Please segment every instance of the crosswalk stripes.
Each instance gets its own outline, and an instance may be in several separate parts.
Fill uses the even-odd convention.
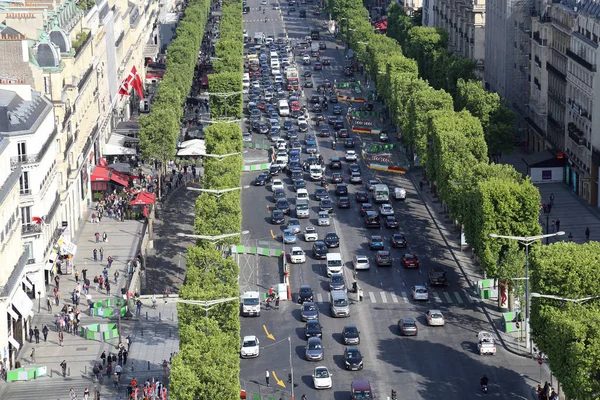
[[[412,297],[410,292],[405,292],[403,291],[394,293],[392,290],[375,292],[371,291],[365,293],[364,301],[375,304],[379,302],[385,304],[394,303],[396,304],[401,303],[408,304],[412,302]],[[429,303],[436,304],[445,304],[470,305],[476,300],[471,298],[467,292],[461,291],[454,292],[438,291],[429,291]],[[316,293],[315,300],[318,303],[324,303],[324,297],[322,293]]]
[[[374,294],[373,292],[369,292],[369,296],[372,303],[376,303],[376,299]]]
[[[321,293],[318,293],[317,296],[317,301],[318,303],[322,303],[323,302],[323,298]]]
[[[398,300],[395,294],[391,293],[391,297],[393,302],[396,303],[398,303]]]
[[[438,302],[442,302],[442,300],[440,296],[437,292],[431,292],[429,295],[430,300],[432,300],[437,303]]]
[[[460,295],[458,294],[460,293],[455,292],[454,294],[458,303],[461,304],[463,304],[463,301]]]
[[[447,292],[443,292],[444,295],[448,303],[451,303],[452,302],[452,298],[451,298],[449,293]]]
[[[381,292],[380,294],[381,294],[382,301],[383,303],[387,303],[388,302],[387,300],[387,296],[386,298],[385,292]]]
[[[405,303],[409,303],[409,301],[408,296],[406,292],[401,292],[401,294],[402,298]]]

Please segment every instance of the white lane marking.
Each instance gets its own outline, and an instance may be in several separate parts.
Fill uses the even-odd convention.
[[[392,300],[394,303],[398,303],[398,300],[395,294],[391,293],[390,295],[391,295]]]
[[[369,292],[369,296],[372,303],[376,303],[376,299],[374,294],[373,292]]]
[[[461,297],[459,292],[454,292],[455,298],[456,296],[457,301],[459,304],[463,304],[464,303],[462,299],[462,297]]]
[[[382,300],[383,303],[387,303],[388,302],[385,292],[380,292]]]
[[[443,292],[446,299],[448,303],[452,303],[453,302],[451,297],[449,293],[447,292]]]
[[[472,303],[473,301],[473,299],[469,293],[465,293],[466,303]]]
[[[435,302],[441,302],[441,299],[438,293],[434,292],[431,292],[433,293],[430,293],[430,299],[434,301]]]
[[[322,303],[323,302],[323,298],[321,293],[318,293],[317,296],[317,301],[318,303]]]
[[[406,292],[401,292],[401,294],[402,298],[405,303],[409,303],[409,301],[408,296]]]

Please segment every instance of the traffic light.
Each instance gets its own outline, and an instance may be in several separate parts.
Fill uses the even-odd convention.
[[[397,400],[397,396],[396,391],[392,389],[391,392],[391,400]]]

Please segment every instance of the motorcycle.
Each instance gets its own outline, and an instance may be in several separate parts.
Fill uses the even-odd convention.
[[[482,385],[482,393],[486,394],[487,392],[488,394],[488,386],[486,385]]]
[[[316,126],[318,127],[320,125],[320,121],[318,118],[316,121]]]
[[[332,143],[332,149],[334,149],[335,151],[336,147],[336,143],[334,140]]]

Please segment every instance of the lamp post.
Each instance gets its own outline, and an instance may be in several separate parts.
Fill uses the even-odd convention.
[[[562,296],[551,295],[547,295],[534,292],[530,293],[531,298],[545,298],[562,301],[569,302],[578,303],[583,303],[592,300],[600,298],[600,296],[590,296],[582,298],[577,299],[561,297]]]
[[[188,300],[176,298],[176,302],[181,303],[194,305],[198,306],[204,310],[206,318],[208,319],[208,311],[218,305],[224,303],[232,301],[238,301],[240,297],[231,297],[227,298],[223,298],[203,301],[199,300]],[[206,332],[208,335],[208,322],[206,328]]]
[[[523,237],[502,235],[491,233],[488,235],[493,238],[499,238],[511,240],[516,240],[526,248],[526,260],[525,283],[526,284],[525,291],[526,300],[525,313],[526,347],[530,349],[530,354],[533,355],[533,347],[530,342],[529,315],[529,295],[530,297],[529,288],[529,246],[538,241],[548,237],[561,236],[565,234],[564,230],[552,234],[542,235]]]
[[[208,189],[198,188],[188,187],[186,188],[190,191],[195,191],[208,193],[216,195],[217,197],[221,197],[224,194],[230,192],[249,188],[251,186],[247,185],[244,185],[246,186],[232,188],[220,189]]]
[[[182,232],[177,233],[176,236],[181,237],[197,239],[204,240],[214,243],[227,238],[232,237],[244,235],[250,232],[246,230],[238,233],[232,233],[213,236],[199,235],[182,233]]]

